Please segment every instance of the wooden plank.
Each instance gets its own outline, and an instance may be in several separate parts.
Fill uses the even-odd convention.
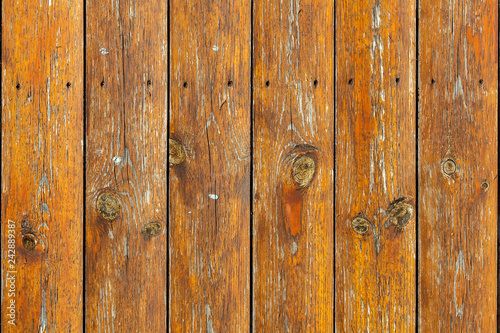
[[[422,332],[432,331],[451,332],[496,332],[497,222],[497,162],[498,44],[498,3],[493,0],[440,1],[422,0],[420,4],[419,24],[420,30],[419,57],[419,212],[419,325]]]
[[[254,124],[254,239],[253,243],[254,287],[253,323],[255,332],[333,332],[333,274],[333,225],[334,209],[333,205],[334,185],[333,181],[334,113],[334,0],[308,0],[283,2],[278,0],[254,1]]]
[[[249,331],[250,287],[250,139],[251,120],[250,67],[251,9],[249,0],[192,1],[172,0],[170,4],[171,30],[170,52],[171,56],[170,125],[170,216],[170,281],[170,328],[172,332],[245,332]]]
[[[83,297],[82,293],[83,255],[83,31],[83,9],[81,1],[22,1],[4,0],[2,4],[2,182],[1,202],[2,230],[2,332],[83,332]],[[15,304],[15,318],[11,317],[11,302]]]
[[[416,147],[415,143],[416,125],[415,76],[416,8],[415,1],[365,0],[342,0],[337,3],[336,114],[336,222],[335,226],[336,272],[336,331],[341,332],[414,332],[416,323],[416,261],[415,257],[416,239],[415,206],[416,184]]]
[[[168,87],[168,27],[167,2],[162,0],[142,1],[131,0],[121,1],[89,0],[87,4],[87,162],[87,208],[86,303],[86,329],[93,332],[164,332],[167,328],[167,191]]]

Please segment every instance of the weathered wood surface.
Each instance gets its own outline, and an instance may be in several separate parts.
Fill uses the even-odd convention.
[[[111,1],[2,1],[1,78],[2,112],[1,184],[2,332],[454,332],[496,332],[497,324],[498,52],[498,5],[494,0],[458,1],[323,0]],[[16,301],[16,326],[9,325],[9,303]],[[15,275],[15,293],[10,287]]]
[[[420,4],[419,21],[420,31],[419,54],[419,204],[419,325],[422,332],[438,331],[443,332],[496,332],[497,224],[497,166],[498,40],[498,25],[497,2],[492,0],[445,2],[422,0]]]
[[[81,332],[83,328],[83,206],[83,9],[81,1],[22,1],[4,0],[2,4],[2,188],[1,196],[2,236],[2,332]],[[8,323],[8,304],[15,299],[16,313],[15,326]],[[12,280],[5,280],[11,275],[15,276],[15,297],[9,295]],[[13,253],[9,251],[9,244],[15,245],[15,260],[11,261]],[[13,221],[14,229],[9,228],[9,221]]]
[[[88,0],[87,4],[86,99],[87,132],[86,237],[86,330],[92,332],[164,332],[167,328],[167,234],[168,102],[168,39],[167,2],[159,0],[145,1],[120,1]]]
[[[335,279],[336,293],[335,304],[337,332],[414,332],[416,323],[416,222],[414,210],[416,190],[416,98],[415,94],[416,74],[416,28],[415,1],[366,0],[362,1],[342,0],[337,2],[336,57],[336,162]]]
[[[251,51],[251,12],[250,1],[233,0],[188,2],[180,0],[171,0],[170,5],[171,28],[170,33],[170,163],[169,189],[170,217],[170,262],[169,266],[170,296],[169,320],[171,332],[249,332],[251,302],[250,295],[250,143],[251,115],[250,71]]]
[[[333,255],[334,133],[334,45],[334,2],[330,0],[312,0],[284,2],[276,0],[264,1],[254,1],[253,61],[254,117],[254,165],[253,198],[254,202],[253,263],[254,284],[253,323],[255,332],[329,332],[333,330],[334,277]]]

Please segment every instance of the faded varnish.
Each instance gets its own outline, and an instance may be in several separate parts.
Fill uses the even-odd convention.
[[[334,38],[334,2],[330,0],[314,0],[282,2],[278,0],[254,1],[253,59],[254,139],[254,175],[253,290],[254,294],[253,313],[254,332],[333,332],[334,280],[333,253],[333,227],[334,209],[333,205],[334,87]]]
[[[337,332],[414,332],[416,323],[416,221],[414,208],[416,191],[416,98],[415,94],[416,74],[415,54],[416,30],[415,1],[367,0],[339,0],[337,4],[336,63],[336,153],[335,283],[336,289],[335,307]]]
[[[83,210],[83,30],[84,22],[82,1],[27,0],[23,1],[5,0],[2,4],[2,37],[1,41],[2,61],[2,177],[1,181],[2,251],[2,332],[83,332]],[[15,226],[15,254],[8,251],[8,226],[12,222]],[[15,325],[8,324],[7,307],[15,299],[16,314]],[[5,278],[15,276],[15,297],[9,297],[10,285]]]
[[[167,328],[167,218],[168,116],[167,102],[168,90],[168,35],[167,2],[160,0],[139,1],[133,0],[117,1],[87,0],[86,96],[87,137],[86,200],[86,330],[90,332],[165,332]]]
[[[498,147],[497,118],[498,88],[498,2],[493,0],[436,1],[421,0],[419,15],[420,36],[419,49],[419,193],[419,269],[418,273],[419,297],[419,324],[421,332],[496,332],[497,294],[497,151]]]
[[[250,290],[250,177],[251,157],[250,153],[251,99],[250,87],[251,27],[251,12],[250,1],[242,0],[198,1],[170,0],[170,53],[170,174],[169,178],[170,190],[169,202],[170,212],[169,316],[171,332],[249,332],[249,310],[251,305]]]

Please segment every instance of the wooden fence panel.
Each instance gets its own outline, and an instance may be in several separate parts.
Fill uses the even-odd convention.
[[[416,225],[415,221],[416,169],[416,99],[415,95],[416,11],[415,1],[367,0],[339,0],[337,4],[336,61],[336,218],[335,230],[336,272],[336,331],[341,332],[414,332],[416,323]]]
[[[2,188],[1,196],[2,234],[2,332],[81,332],[83,328],[83,297],[82,292],[83,256],[83,9],[81,1],[28,0],[24,1],[4,0],[2,4]],[[12,323],[10,304],[15,303],[15,318]]]
[[[92,332],[165,332],[167,328],[167,225],[168,89],[168,2],[161,0],[140,1],[134,0],[116,1],[88,0],[87,5],[87,51],[86,86],[87,114],[86,251],[86,329]]]
[[[251,9],[249,0],[192,1],[170,0],[171,25],[170,64],[170,137],[169,144],[170,162],[169,191],[170,215],[170,277],[170,328],[172,332],[249,332],[250,314],[250,174],[251,160],[250,156],[251,102],[250,83],[251,37]]]
[[[333,229],[334,209],[333,204],[334,118],[334,0],[311,0],[283,2],[276,0],[254,1],[253,61],[254,105],[254,201],[253,264],[254,284],[253,323],[255,332],[329,332],[333,330],[334,277],[333,256]]]
[[[447,2],[421,0],[420,4],[419,21],[420,31],[419,54],[419,201],[419,315],[420,331],[425,332],[496,332],[497,224],[497,163],[498,43],[498,26],[497,1],[491,0]]]

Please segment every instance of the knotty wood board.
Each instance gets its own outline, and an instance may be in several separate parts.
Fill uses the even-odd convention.
[[[167,328],[167,234],[168,102],[168,27],[167,2],[159,0],[145,1],[126,0],[120,1],[88,0],[87,4],[86,101],[87,128],[86,239],[86,326],[87,331],[116,332],[164,332]]]
[[[81,332],[83,328],[83,162],[83,10],[82,1],[19,1],[7,0],[2,2],[2,188],[1,196],[2,240],[2,332]],[[15,221],[15,268],[11,267],[8,256],[8,220]],[[15,271],[15,297],[10,297],[6,283],[7,271]],[[16,310],[15,326],[8,323],[7,306],[15,298]]]
[[[421,0],[419,15],[420,36],[419,49],[419,198],[419,326],[421,332],[435,331],[448,332],[496,332],[497,248],[497,155],[498,143],[497,122],[498,84],[498,25],[497,2],[492,0],[445,2]]]
[[[250,165],[251,93],[250,89],[251,33],[251,12],[250,1],[231,0],[187,2],[180,0],[170,0],[170,58],[170,140],[171,163],[169,181],[170,227],[170,263],[169,267],[170,297],[169,319],[171,332],[248,332],[250,324]]]
[[[335,240],[336,332],[414,332],[416,323],[416,220],[415,216],[416,174],[416,98],[415,94],[416,74],[416,6],[414,0],[397,2],[386,0],[342,0],[337,2],[336,13],[336,198]],[[356,233],[356,217],[365,223],[365,234]],[[404,217],[412,211],[414,215],[408,220]],[[403,210],[407,211],[398,217]]]
[[[334,209],[333,204],[334,90],[334,2],[330,0],[312,0],[284,2],[276,0],[254,1],[253,59],[254,119],[254,166],[253,197],[254,203],[253,262],[253,317],[254,332],[333,332],[334,275],[333,258],[333,227]]]

